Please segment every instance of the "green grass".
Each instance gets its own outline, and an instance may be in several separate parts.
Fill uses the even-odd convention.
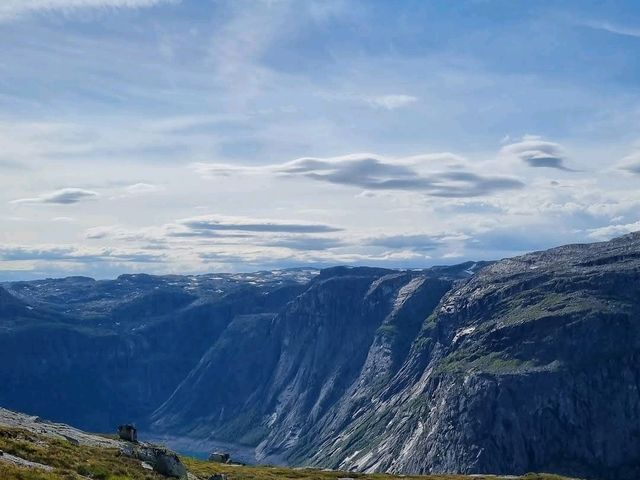
[[[493,352],[486,354],[464,350],[460,350],[442,360],[442,364],[438,367],[438,371],[442,373],[467,373],[471,371],[497,374],[520,373],[533,370],[537,368],[536,364],[530,360],[523,361],[516,358],[510,357],[505,352]]]
[[[339,478],[351,478],[365,480],[392,480],[396,479],[415,480],[496,480],[501,477],[487,476],[476,476],[472,477],[461,475],[455,475],[397,476],[385,474],[362,474],[351,472],[325,471],[314,469],[296,469],[266,466],[245,466],[241,467],[210,463],[189,458],[182,459],[190,472],[203,479],[207,479],[215,473],[226,474],[230,480],[335,480]],[[545,474],[528,474],[520,478],[524,480],[563,480],[563,477]]]
[[[526,291],[520,294],[514,295],[497,307],[495,311],[503,311],[502,315],[496,316],[496,322],[508,324],[524,323],[549,318],[564,318],[572,316],[576,317],[594,312],[610,314],[624,312],[626,307],[624,304],[610,302],[593,294],[582,291],[563,293]]]
[[[50,472],[37,469],[17,467],[0,461],[0,480],[80,480],[86,478],[97,480],[165,480],[167,478],[143,468],[140,461],[120,456],[118,450],[74,445],[64,440],[59,440],[15,428],[0,427],[0,450],[33,462],[41,463],[55,468]],[[459,475],[399,476],[383,474],[361,474],[349,472],[327,471],[315,469],[299,469],[265,466],[242,466],[219,464],[182,456],[182,460],[190,472],[200,480],[206,480],[215,473],[226,474],[230,480],[335,480],[339,478],[355,478],[363,480],[390,480],[394,479],[413,480],[470,480],[471,477]],[[559,476],[540,474],[530,474],[522,477],[522,480],[563,480]],[[476,480],[497,479],[498,477],[472,477]]]
[[[21,429],[0,427],[0,450],[27,460],[55,467],[53,472],[45,472],[34,469],[17,469],[0,462],[0,480],[76,480],[83,476],[98,480],[158,480],[166,478],[142,468],[139,461],[119,456],[118,450],[74,445],[65,440],[60,440],[32,433]]]

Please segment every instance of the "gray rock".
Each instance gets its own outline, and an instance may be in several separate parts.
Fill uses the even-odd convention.
[[[48,465],[42,464],[37,462],[33,462],[14,455],[2,453],[0,456],[0,463],[6,463],[14,465],[23,468],[35,469],[47,471],[52,471],[55,469]]]
[[[211,475],[208,480],[226,480],[228,479],[227,475],[219,473],[214,473],[216,474]]]
[[[228,463],[230,459],[230,455],[227,453],[218,452],[214,452],[209,455],[208,460],[212,462],[223,463]]]
[[[32,416],[0,408],[0,425],[11,427],[24,429],[38,434],[42,434],[50,437],[68,441],[72,443],[86,446],[119,449],[122,442],[107,437],[89,433],[83,431],[65,424],[42,420]]]
[[[63,435],[63,436],[67,441],[73,445],[78,446],[80,445],[80,441],[76,438],[68,435]]]
[[[179,478],[186,478],[187,474],[186,468],[176,453],[164,447],[160,447],[155,445],[141,443],[137,444],[126,444],[121,448],[120,453],[125,456],[137,459],[152,466],[153,470],[165,476]]]
[[[165,476],[182,478],[186,476],[187,473],[186,468],[175,453],[171,452],[172,453],[163,452],[157,456],[156,462],[153,465],[155,471]]]
[[[120,439],[131,442],[137,442],[137,431],[136,427],[130,424],[126,424],[118,426],[117,432]]]

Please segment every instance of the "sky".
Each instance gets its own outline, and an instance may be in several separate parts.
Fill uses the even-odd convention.
[[[603,241],[640,228],[640,6],[637,1],[385,0],[3,0],[0,4],[0,281],[74,275],[110,278],[123,273],[190,274],[346,264],[414,268],[476,260],[493,260],[568,243]]]

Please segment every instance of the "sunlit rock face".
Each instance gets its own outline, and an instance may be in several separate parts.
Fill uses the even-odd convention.
[[[79,278],[5,284],[0,293],[0,404],[103,431],[121,422],[138,421],[146,432],[178,436],[202,443],[213,440],[251,446],[258,458],[365,471],[496,473],[554,472],[578,477],[629,480],[640,477],[640,235],[632,234],[609,242],[567,246],[492,263],[468,264],[415,271],[338,267],[317,272],[309,270],[195,277],[124,276],[108,283]]]

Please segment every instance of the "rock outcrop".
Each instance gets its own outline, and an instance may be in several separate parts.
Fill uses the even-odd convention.
[[[176,453],[164,447],[145,443],[134,444],[130,442],[121,446],[120,453],[124,456],[137,459],[151,466],[153,470],[167,477],[187,479],[187,472],[186,468]]]
[[[228,463],[230,460],[230,455],[229,453],[219,452],[213,452],[208,456],[208,460],[212,462],[223,463]]]

